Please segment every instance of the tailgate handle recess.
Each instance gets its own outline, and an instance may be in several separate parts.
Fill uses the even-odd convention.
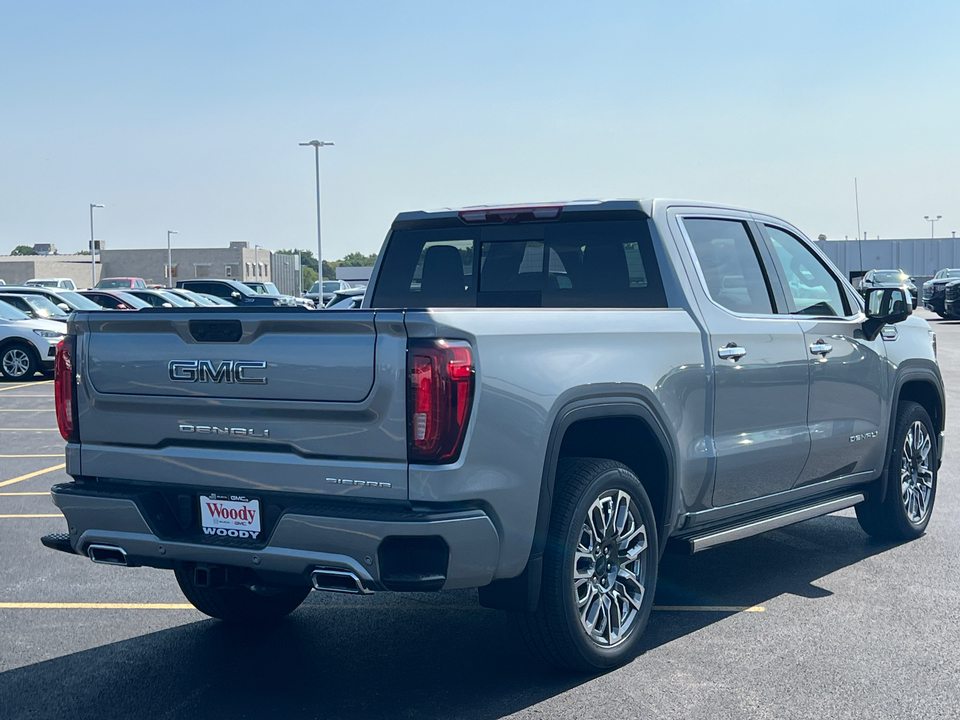
[[[189,320],[189,331],[194,340],[203,343],[238,343],[243,334],[241,321],[233,319],[223,319],[221,320]]]

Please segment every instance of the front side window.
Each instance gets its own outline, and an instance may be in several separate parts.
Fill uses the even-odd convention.
[[[773,310],[768,284],[761,267],[759,256],[746,223],[742,220],[706,218],[684,218],[683,223],[694,249],[709,294],[716,303],[734,312],[746,314],[772,314]]]
[[[779,263],[782,276],[787,283],[788,300],[791,305],[788,312],[799,315],[844,317],[850,314],[844,294],[838,281],[828,270],[814,253],[792,234],[775,226],[765,225],[775,251],[775,260]]]

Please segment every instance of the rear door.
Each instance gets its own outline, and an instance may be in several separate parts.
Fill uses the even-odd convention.
[[[384,499],[406,499],[406,340],[401,314],[366,311],[328,316],[295,310],[229,312],[195,308],[131,313],[88,313],[78,320],[82,363],[80,413],[82,471],[84,475],[197,485],[255,493],[258,489]]]

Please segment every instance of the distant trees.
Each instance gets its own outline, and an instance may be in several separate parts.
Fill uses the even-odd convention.
[[[351,267],[369,267],[374,265],[378,256],[376,252],[369,255],[365,255],[359,252],[353,252],[348,254],[338,261],[336,261],[334,267],[338,266]]]
[[[31,256],[37,254],[31,246],[19,245],[14,248],[10,254],[13,256]]]

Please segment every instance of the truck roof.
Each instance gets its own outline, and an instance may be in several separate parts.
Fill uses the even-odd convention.
[[[645,199],[588,199],[572,201],[539,202],[511,204],[482,205],[401,212],[397,215],[395,222],[415,221],[419,220],[453,218],[469,213],[479,213],[492,210],[509,210],[543,208],[559,208],[566,212],[589,211],[614,211],[633,210],[642,212],[650,217],[653,213],[654,206],[675,205],[741,210],[745,212],[752,212],[747,209],[720,203],[688,200],[682,199],[649,198]]]

